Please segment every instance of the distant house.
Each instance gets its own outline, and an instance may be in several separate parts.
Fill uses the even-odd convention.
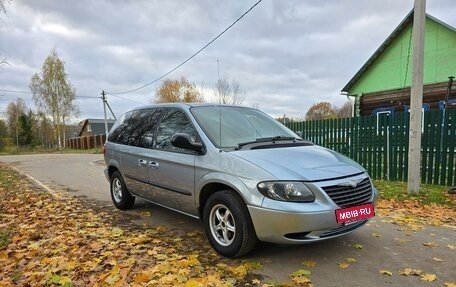
[[[410,90],[412,74],[412,59],[413,53],[411,36],[413,23],[413,10],[406,17],[346,85],[342,90],[342,94],[353,97],[355,101],[355,115],[371,115],[383,111],[408,111],[410,103]],[[429,15],[426,15],[425,30],[424,73],[423,109],[428,110],[442,109],[442,105],[447,95],[449,101],[448,107],[456,107],[456,80],[451,93],[447,93],[450,81],[449,76],[456,76],[456,29]]]
[[[81,137],[96,135],[104,135],[106,134],[105,129],[105,120],[103,119],[87,119],[81,122],[82,126],[78,136]],[[113,125],[115,121],[116,120],[110,119],[107,120],[108,126],[108,131]]]

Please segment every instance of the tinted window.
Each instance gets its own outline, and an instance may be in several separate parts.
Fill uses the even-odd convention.
[[[161,122],[158,130],[156,144],[156,148],[160,149],[184,151],[183,149],[175,147],[171,145],[171,139],[174,134],[179,133],[184,133],[188,134],[193,141],[196,141],[197,133],[187,116],[183,111],[173,108],[166,111]]]
[[[113,131],[109,135],[108,140],[119,143],[133,146],[149,148],[153,146],[153,140],[156,128],[159,118],[161,110],[159,109],[142,109],[140,110],[135,110],[126,114],[120,118],[113,127]]]
[[[126,134],[126,121],[127,123],[132,114],[132,112],[127,112],[127,113],[123,115],[116,121],[108,135],[108,141],[122,144],[126,144],[127,139]]]

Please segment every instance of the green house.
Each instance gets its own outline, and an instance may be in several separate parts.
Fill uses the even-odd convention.
[[[411,37],[413,22],[413,10],[405,18],[346,85],[342,90],[342,94],[347,95],[354,98],[356,115],[370,115],[382,110],[397,111],[407,111],[410,104],[410,90],[412,74],[412,41]],[[456,83],[451,91],[449,77],[456,76],[456,29],[429,15],[426,15],[425,30],[424,71],[423,108],[431,110],[441,109],[444,104],[448,108],[456,108]]]

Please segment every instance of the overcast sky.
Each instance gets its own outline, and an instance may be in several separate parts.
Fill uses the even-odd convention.
[[[0,67],[0,89],[28,92],[30,78],[40,71],[45,59],[54,48],[64,62],[68,78],[76,90],[77,102],[81,111],[80,118],[103,118],[103,105],[99,97],[102,90],[113,93],[119,93],[137,88],[162,76],[184,61],[230,25],[259,0],[136,0],[13,0],[7,6],[7,15],[0,15],[0,55],[10,63]],[[245,93],[245,105],[258,107],[274,117],[285,115],[302,119],[307,111],[315,102],[327,101],[336,106],[342,105],[347,99],[339,93],[344,86],[413,8],[414,0],[329,0],[325,1],[303,0],[263,0],[234,26],[194,58],[165,78],[185,77],[200,88],[207,101],[215,102],[213,90],[219,74],[237,82]],[[108,101],[117,116],[136,106],[153,103],[155,92],[163,81],[159,81],[135,92],[115,95],[108,94]],[[452,0],[429,0],[425,12],[456,28],[456,2]],[[0,91],[0,117],[4,115],[8,103],[19,97],[23,98],[29,107],[34,108],[31,94]]]

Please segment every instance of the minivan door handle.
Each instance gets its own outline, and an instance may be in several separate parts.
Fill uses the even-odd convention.
[[[146,166],[147,165],[147,161],[143,159],[139,159],[138,161],[138,165],[141,166]]]
[[[149,163],[149,167],[151,168],[158,169],[159,167],[159,163],[157,162],[152,161]]]

